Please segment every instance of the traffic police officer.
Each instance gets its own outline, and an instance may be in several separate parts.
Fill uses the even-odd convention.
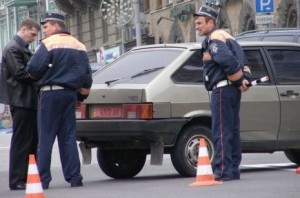
[[[79,94],[81,101],[87,96],[92,83],[91,70],[85,46],[72,36],[65,29],[64,16],[58,13],[46,13],[43,17],[41,24],[43,25],[45,37],[37,48],[34,54],[28,63],[27,70],[33,79],[38,80],[37,85],[40,91],[38,114],[39,137],[38,154],[38,168],[41,176],[42,188],[47,189],[52,178],[50,169],[52,146],[57,136],[61,162],[65,180],[70,183],[72,187],[82,186],[82,177],[80,171],[80,164],[75,133],[76,128],[75,107]]]
[[[218,10],[206,4],[201,6],[198,12],[194,14],[195,18],[195,26],[200,36],[206,36],[202,44],[202,56],[204,65],[204,69],[203,73],[205,86],[208,91],[212,91],[211,103],[212,117],[212,137],[215,149],[214,164],[214,171],[215,179],[221,181],[240,179],[240,174],[239,167],[241,160],[241,154],[240,133],[239,129],[240,125],[239,116],[241,93],[248,90],[247,84],[249,84],[250,71],[249,67],[245,66],[244,54],[242,49],[230,34],[220,29],[216,29],[216,22],[218,15]]]

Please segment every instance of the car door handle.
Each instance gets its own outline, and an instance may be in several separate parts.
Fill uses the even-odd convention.
[[[292,90],[288,90],[284,93],[281,93],[280,96],[288,97],[289,96],[299,96],[299,93],[296,93]]]

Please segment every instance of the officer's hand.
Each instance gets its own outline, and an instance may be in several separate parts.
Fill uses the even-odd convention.
[[[241,92],[245,92],[248,91],[249,87],[247,85],[251,83],[246,79],[245,78],[242,82],[242,84],[239,88],[239,89]]]
[[[90,90],[91,89],[86,88],[82,88],[78,90],[77,91],[77,100],[82,102],[89,96]]]

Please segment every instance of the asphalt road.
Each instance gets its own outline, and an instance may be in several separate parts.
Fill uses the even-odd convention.
[[[52,160],[52,173],[53,179],[48,190],[44,191],[46,197],[61,198],[95,198],[116,198],[120,197],[125,198],[176,198],[189,197],[228,198],[296,198],[300,197],[300,176],[294,172],[297,166],[287,160],[282,152],[277,152],[273,154],[243,154],[243,159],[241,167],[241,180],[226,182],[220,185],[211,186],[189,187],[189,185],[195,181],[195,178],[182,178],[175,170],[168,155],[165,156],[163,166],[151,166],[148,158],[145,166],[141,172],[133,179],[117,180],[107,177],[99,168],[95,159],[95,153],[94,151],[92,165],[86,165],[82,166],[82,174],[84,178],[84,187],[76,188],[70,188],[69,184],[64,181],[60,165],[57,145],[54,145]],[[10,191],[7,184],[8,176],[8,154],[10,135],[0,135],[0,157],[1,161],[0,166],[0,198],[4,197],[13,198],[24,197],[26,191]]]

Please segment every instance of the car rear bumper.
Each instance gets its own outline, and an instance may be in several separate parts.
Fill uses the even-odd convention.
[[[175,141],[177,136],[186,122],[188,122],[188,118],[184,118],[180,119],[170,119],[148,120],[77,120],[77,140],[82,141],[96,142],[119,141],[132,141],[136,140],[145,141],[154,141],[163,140],[165,145],[172,145]]]

